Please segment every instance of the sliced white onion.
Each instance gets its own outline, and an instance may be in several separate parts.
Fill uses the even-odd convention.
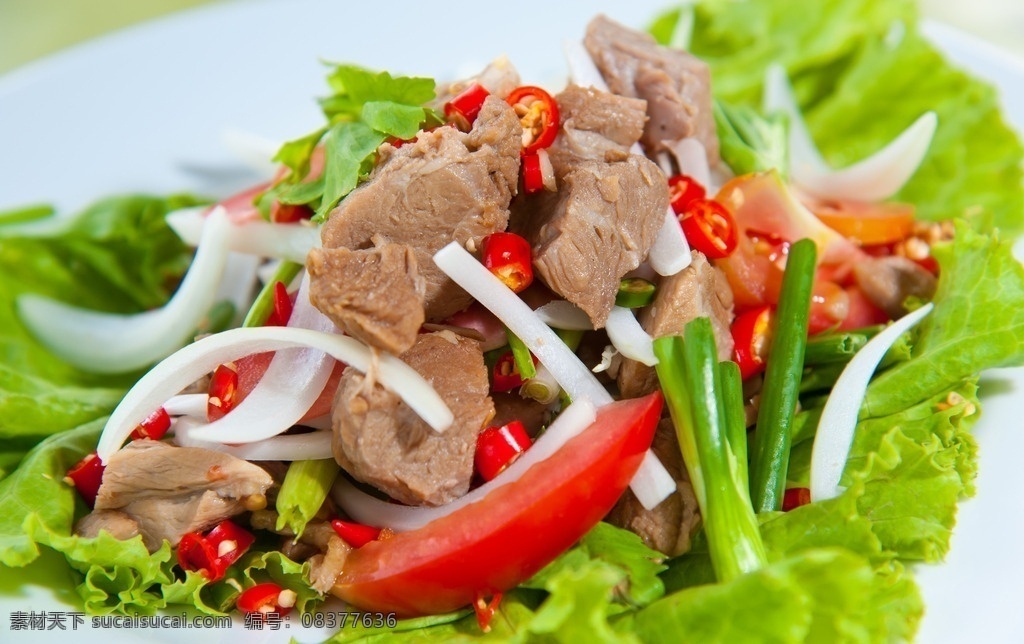
[[[280,224],[259,220],[250,220],[232,225],[230,248],[236,252],[263,257],[271,257],[304,263],[309,250],[320,245],[320,233],[317,227],[303,223],[289,224]],[[207,217],[203,208],[186,208],[168,213],[165,218],[169,226],[186,244],[195,245],[201,236]]]
[[[192,433],[196,439],[209,442],[232,443],[249,443],[262,440],[286,431],[301,419],[320,395],[334,366],[334,360],[324,352],[313,349],[302,348],[285,350],[276,352],[268,368],[254,389],[229,413],[203,427],[195,428]],[[294,308],[288,323],[289,328],[308,329],[325,333],[335,333],[334,324],[309,302],[309,278],[306,274],[301,282]]]
[[[551,327],[564,330],[593,330],[593,325],[588,315],[583,311],[570,302],[563,300],[554,300],[537,308],[534,312],[545,324]]]
[[[541,363],[545,365],[565,392],[574,400],[586,398],[599,407],[612,402],[612,398],[596,378],[579,359],[522,300],[456,242],[452,242],[433,255],[434,262],[440,269],[490,311],[524,342]],[[631,487],[645,508],[652,508],[666,498],[650,495],[652,488],[644,486],[633,487],[631,482]],[[646,458],[637,476],[653,478],[659,475],[647,471],[652,461],[664,469],[652,453],[650,459]]]
[[[385,353],[374,355],[369,347],[350,337],[304,329],[281,327],[261,327],[233,329],[203,338],[181,349],[156,365],[133,386],[111,415],[101,435],[97,451],[104,463],[119,448],[137,424],[168,399],[220,365],[252,354],[285,349],[310,347],[322,351],[364,373],[374,364],[377,382],[398,395],[430,426],[439,432],[446,429],[454,419],[451,411],[430,384],[417,372],[396,357]]]
[[[433,260],[440,269],[490,311],[507,327],[523,341],[540,362],[547,366],[557,381],[573,400],[585,397],[599,406],[612,402],[612,398],[600,383],[578,358],[538,316],[534,311],[458,243],[453,241],[434,255]]]
[[[318,431],[301,434],[278,436],[243,445],[228,445],[200,440],[195,437],[195,425],[189,417],[177,419],[173,424],[174,442],[181,447],[199,447],[228,454],[249,461],[268,461],[273,460],[286,461],[332,459],[332,431]]]
[[[251,304],[258,277],[257,272],[261,261],[259,257],[235,252],[229,252],[226,262],[225,269],[215,297],[216,302],[227,301],[231,303],[235,311],[235,320],[240,324]]]
[[[167,304],[159,309],[131,315],[114,314],[83,309],[37,295],[25,295],[18,298],[16,304],[20,318],[37,339],[58,356],[76,366],[96,373],[119,373],[142,368],[169,354],[188,341],[213,304],[225,268],[231,227],[224,210],[218,207],[210,214],[195,256],[177,291]]]
[[[673,210],[670,206],[666,212],[665,219],[660,229],[649,253],[648,260],[651,266],[659,275],[666,276],[674,275],[686,268],[690,263],[692,259],[689,246]]]
[[[921,321],[933,308],[933,304],[929,303],[894,322],[887,328],[873,338],[858,352],[844,369],[835,384],[822,412],[812,448],[810,476],[810,492],[812,501],[825,500],[838,496],[842,491],[839,484],[852,444],[860,409],[869,383],[879,363],[889,349],[901,335]]]
[[[565,40],[562,45],[569,69],[570,80],[573,84],[583,87],[590,86],[600,91],[609,92],[609,88],[602,75],[582,42],[575,40]]]
[[[167,414],[173,417],[182,416],[189,416],[199,418],[205,418],[207,414],[208,394],[181,394],[172,397],[162,405]]]
[[[808,132],[783,68],[775,64],[768,69],[765,82],[765,110],[780,110],[788,115],[790,123],[790,147],[791,175],[794,183],[807,193],[821,199],[867,201],[879,201],[893,197],[914,174],[926,155],[938,123],[937,115],[931,111],[925,113],[884,148],[864,159],[841,170],[832,170],[823,160]]]
[[[653,339],[643,328],[631,310],[623,307],[614,306],[608,317],[605,328],[612,345],[624,356],[651,367],[659,363],[653,351]]]
[[[648,450],[636,474],[630,484],[630,488],[646,510],[652,510],[663,500],[677,491],[676,481],[652,451]]]
[[[691,177],[704,187],[709,195],[714,194],[718,188],[712,184],[712,177],[705,147],[699,140],[693,137],[688,137],[667,145],[676,161],[680,173]]]
[[[537,152],[542,178],[542,183],[545,190],[552,192],[556,192],[557,188],[555,172],[548,153],[546,149],[541,149]]]
[[[263,136],[250,132],[234,128],[226,128],[221,135],[221,140],[227,149],[234,153],[239,160],[252,170],[267,178],[274,175],[279,166],[272,160],[281,146],[280,143]]]
[[[385,526],[397,532],[414,530],[464,507],[482,500],[494,490],[516,481],[534,465],[549,458],[569,441],[589,427],[596,419],[596,409],[589,400],[582,398],[576,400],[558,416],[530,448],[498,476],[451,503],[436,507],[411,507],[393,504],[376,498],[361,491],[344,477],[339,477],[332,491],[332,496],[338,505],[355,521],[376,526]]]

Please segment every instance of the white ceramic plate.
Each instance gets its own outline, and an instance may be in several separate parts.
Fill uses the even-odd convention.
[[[528,3],[498,4],[452,0],[442,3],[349,3],[305,0],[228,3],[174,16],[71,49],[0,78],[0,208],[48,201],[70,211],[106,194],[128,191],[224,193],[254,180],[220,141],[225,129],[236,128],[280,140],[310,131],[321,118],[313,98],[325,92],[319,59],[357,62],[370,67],[431,76],[453,76],[476,70],[498,54],[508,53],[527,80],[558,86],[564,77],[561,40],[580,37],[589,16],[600,11],[628,24],[642,26],[666,3],[661,0],[603,1],[584,3]],[[928,608],[918,639],[923,642],[1018,642],[1024,640],[1024,550],[1019,545],[1024,529],[1024,422],[1024,369],[991,372],[983,378],[984,417],[976,429],[982,452],[977,498],[963,503],[950,557],[944,566],[922,568],[918,575]],[[928,34],[961,64],[1001,86],[1010,119],[1024,131],[1024,65],[949,28],[929,24]],[[11,611],[53,609],[73,605],[72,580],[36,565],[0,575],[0,633],[9,628]],[[258,642],[298,633],[201,630],[114,631],[85,628],[74,636],[83,642],[153,640],[235,641],[241,633]],[[60,641],[68,633],[21,631],[9,634],[19,641]]]

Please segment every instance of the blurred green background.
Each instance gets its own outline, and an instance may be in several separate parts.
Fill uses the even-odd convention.
[[[175,11],[218,0],[0,0],[0,74],[52,52],[110,31]],[[921,0],[923,13],[981,37],[1003,48],[1024,54],[1024,0]]]

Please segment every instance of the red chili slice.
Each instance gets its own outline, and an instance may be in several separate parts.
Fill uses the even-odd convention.
[[[228,520],[224,520],[205,535],[195,532],[184,535],[178,545],[177,558],[180,566],[185,570],[198,571],[210,580],[215,581],[223,577],[228,567],[240,558],[256,540],[252,534]]]
[[[446,119],[453,123],[462,131],[469,131],[478,115],[489,92],[481,85],[475,83],[443,105]]]
[[[282,204],[276,201],[272,205],[270,211],[270,221],[277,223],[296,223],[301,221],[310,219],[314,214],[312,209],[307,205]]]
[[[785,513],[806,504],[810,503],[810,490],[807,488],[789,488],[785,490],[782,509]]]
[[[522,157],[521,161],[523,181],[523,189],[526,194],[532,194],[540,191],[544,189],[544,180],[543,171],[540,158],[536,153]]]
[[[209,385],[207,411],[209,421],[214,421],[224,416],[235,406],[238,388],[238,374],[233,364],[224,364],[218,366],[214,372]]]
[[[522,237],[513,233],[499,232],[486,236],[483,240],[481,246],[482,264],[517,294],[529,287],[533,280],[532,258],[530,243]]]
[[[492,384],[491,391],[497,393],[510,391],[523,385],[523,380],[517,367],[513,353],[509,350],[499,358],[492,371]],[[536,358],[533,359],[536,365]]]
[[[280,281],[274,283],[274,308],[263,326],[287,326],[289,320],[293,309],[293,304],[286,285]]]
[[[721,259],[731,254],[737,245],[737,231],[734,219],[727,209],[717,201],[702,198],[691,201],[686,207],[684,214],[679,216],[683,231],[691,246],[711,259]]]
[[[370,542],[378,539],[381,534],[381,528],[335,519],[331,521],[331,526],[334,530],[346,543],[354,548],[360,548]]]
[[[271,582],[256,585],[243,591],[236,602],[237,608],[246,613],[264,615],[271,613],[275,613],[282,616],[290,612],[292,606],[280,606],[281,595],[285,590],[280,586]]]
[[[474,459],[474,463],[477,471],[486,482],[493,479],[520,456],[531,446],[532,442],[523,425],[520,421],[513,421],[505,425],[488,427],[478,435]]]
[[[773,311],[771,306],[765,305],[739,314],[731,326],[731,332],[734,342],[734,359],[740,368],[741,376],[744,380],[764,371],[770,347],[773,317]]]
[[[481,631],[485,633],[489,633],[491,629],[490,624],[499,606],[503,596],[502,592],[496,592],[491,597],[490,601],[487,601],[483,593],[478,593],[473,605]]]
[[[521,155],[525,157],[550,146],[556,138],[560,122],[560,116],[556,101],[544,90],[535,86],[521,86],[512,91],[506,100],[512,106],[520,120],[523,130]]]
[[[164,408],[160,407],[152,413],[136,427],[131,434],[131,439],[142,439],[146,438],[154,440],[159,440],[164,436],[170,427],[171,423],[171,419]]]
[[[689,175],[679,174],[668,179],[670,198],[670,203],[676,215],[681,215],[685,214],[686,208],[690,203],[698,199],[704,199],[706,195],[706,191],[704,187]]]
[[[79,494],[90,508],[94,507],[97,494],[102,481],[102,477],[105,470],[105,466],[98,457],[97,453],[93,452],[82,459],[68,472],[64,480],[75,487]]]

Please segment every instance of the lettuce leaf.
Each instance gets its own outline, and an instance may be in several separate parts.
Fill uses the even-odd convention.
[[[10,451],[2,460],[11,466],[42,437],[80,425],[109,413],[129,386],[137,379],[137,373],[114,377],[92,375],[73,368],[52,355],[27,332],[16,315],[14,301],[22,293],[36,293],[88,308],[118,312],[134,312],[163,305],[191,260],[191,252],[164,223],[166,212],[202,202],[191,196],[154,197],[133,195],[104,199],[91,206],[61,226],[24,227],[7,218],[0,222],[0,417],[0,437]]]

